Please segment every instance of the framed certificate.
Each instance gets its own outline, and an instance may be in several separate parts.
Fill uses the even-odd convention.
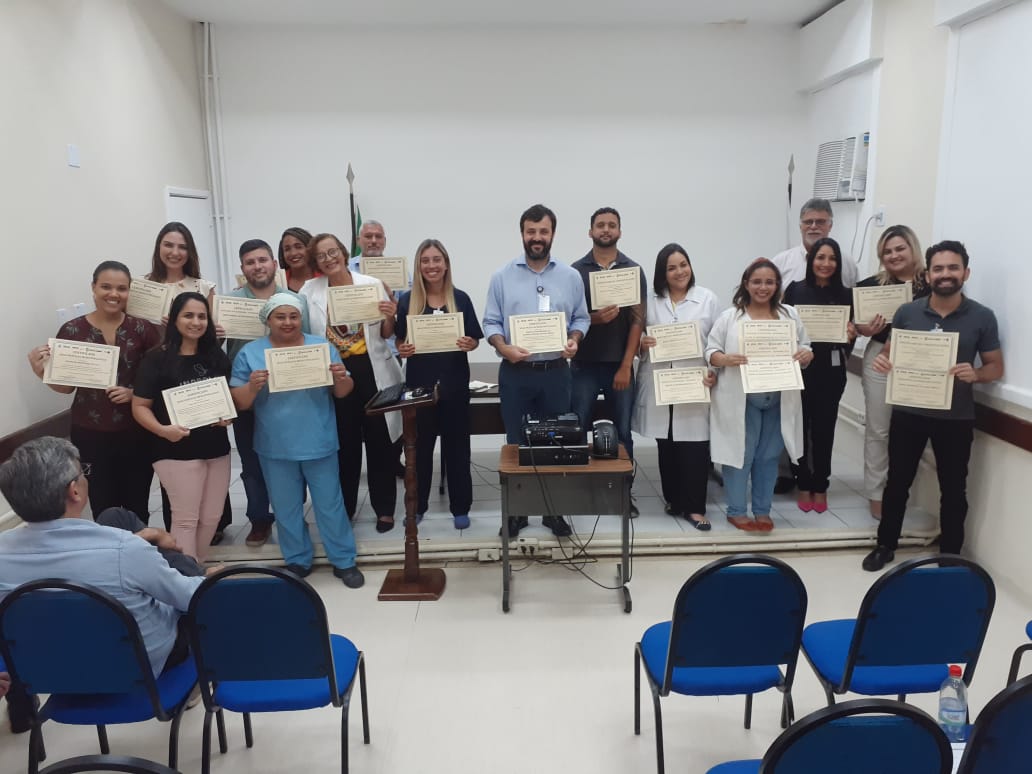
[[[656,344],[649,353],[649,357],[652,362],[657,363],[703,357],[703,349],[699,327],[697,321],[688,321],[668,324],[650,326],[646,334],[656,339]]]
[[[956,332],[924,332],[892,329],[889,356],[893,366],[888,375],[886,390],[886,403],[918,408],[949,410],[952,405],[954,378],[949,372],[956,363],[960,335]]]
[[[378,322],[383,318],[378,306],[381,300],[381,287],[378,283],[369,285],[353,285],[328,287],[327,294],[328,317],[331,325],[349,325],[367,322]]]
[[[740,320],[739,328],[740,353],[745,355],[749,360],[775,358],[790,359],[797,350],[795,322],[791,320]]]
[[[912,283],[908,282],[900,284],[875,286],[869,287],[856,287],[852,289],[855,321],[862,324],[870,323],[879,313],[887,323],[891,323],[895,313],[902,304],[912,301]]]
[[[741,366],[744,393],[755,393],[804,389],[799,362],[792,359],[754,360]]]
[[[850,313],[850,307],[845,305],[796,305],[795,308],[812,342],[839,343],[848,343],[848,325]]]
[[[459,351],[457,340],[465,335],[463,313],[447,313],[447,314],[407,315],[408,337],[410,342],[416,349],[416,355]]]
[[[540,353],[561,352],[565,347],[568,339],[566,323],[566,316],[564,312],[536,313],[535,314],[513,315],[509,317],[510,338],[513,345],[525,349],[533,354]]]
[[[214,322],[222,326],[225,332],[225,336],[230,339],[251,340],[263,337],[267,334],[267,326],[259,319],[259,313],[265,305],[266,300],[216,295],[214,298],[212,311]]]
[[[130,290],[127,302],[126,313],[132,316],[144,319],[160,324],[163,317],[168,317],[170,306],[175,294],[175,286],[140,278],[133,278],[130,285]]]
[[[163,390],[162,395],[171,423],[190,429],[209,426],[223,420],[236,418],[237,414],[225,376],[201,380]]]
[[[710,403],[710,389],[704,385],[703,381],[709,369],[703,367],[693,368],[658,369],[653,371],[655,399],[657,405],[668,405],[688,403]]]
[[[360,273],[375,277],[393,290],[403,290],[408,287],[407,259],[403,257],[375,257],[361,256],[360,263]]]
[[[328,343],[277,348],[273,347],[265,350],[265,358],[266,368],[269,373],[268,386],[271,393],[322,387],[330,387],[333,383],[333,378],[329,368],[331,361]]]
[[[640,267],[631,267],[624,269],[615,269],[591,272],[588,276],[592,310],[597,310],[607,306],[633,306],[640,303]]]
[[[73,341],[52,338],[47,341],[50,348],[50,356],[44,365],[43,382],[49,384],[96,389],[106,389],[117,385],[117,372],[120,350],[118,346]]]

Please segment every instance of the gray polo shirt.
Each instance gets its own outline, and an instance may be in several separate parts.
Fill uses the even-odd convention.
[[[929,306],[930,296],[902,305],[897,311],[892,322],[893,327],[903,330],[958,332],[959,336],[957,362],[974,364],[976,354],[999,350],[1001,346],[995,314],[987,307],[964,296],[957,310],[943,318]],[[955,378],[951,410],[945,411],[941,410],[894,406],[894,410],[942,419],[974,420],[973,386]]]

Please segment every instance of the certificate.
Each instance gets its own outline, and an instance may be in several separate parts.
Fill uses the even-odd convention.
[[[622,307],[640,304],[640,267],[591,272],[589,276],[590,294],[593,311],[612,305]]]
[[[267,334],[267,326],[259,319],[259,313],[266,303],[265,299],[256,299],[216,295],[214,298],[212,314],[215,323],[223,327],[227,339],[251,340],[263,337]]]
[[[799,362],[791,359],[772,359],[753,361],[741,366],[744,393],[755,393],[804,389]]]
[[[174,286],[141,278],[132,278],[126,309],[127,314],[157,323],[161,323],[163,317],[167,317],[175,292]]]
[[[120,350],[117,346],[73,341],[52,338],[47,341],[51,353],[44,366],[43,382],[47,384],[97,389],[106,389],[117,385],[117,372]]]
[[[739,324],[740,353],[746,356],[751,362],[755,359],[774,359],[790,360],[797,350],[795,322],[791,320],[741,320]]]
[[[944,410],[951,409],[954,378],[948,371],[956,364],[959,334],[955,332],[924,332],[892,329],[889,356],[893,366],[888,375],[886,390],[886,402],[893,405]]]
[[[795,308],[812,342],[838,343],[843,344],[848,342],[848,325],[851,307],[844,305],[798,305]]]
[[[562,351],[565,347],[568,339],[565,312],[510,315],[509,322],[511,343],[532,353],[546,353]]]
[[[416,348],[416,355],[459,351],[457,340],[465,335],[464,328],[464,318],[462,313],[446,313],[448,314],[407,315],[407,323],[410,343]]]
[[[380,321],[383,316],[378,307],[381,300],[381,289],[379,284],[328,287],[327,294],[328,317],[331,325],[345,325]]]
[[[222,420],[236,418],[237,414],[225,377],[216,377],[189,383],[176,387],[162,390],[162,395],[171,423],[190,429],[210,426]]]
[[[890,324],[896,311],[903,304],[912,301],[912,285],[909,281],[901,284],[885,285],[866,287],[856,287],[852,288],[854,305],[854,317],[857,322],[864,324],[870,323],[879,313]]]
[[[303,389],[332,386],[333,378],[329,368],[331,361],[328,343],[277,348],[273,347],[265,350],[265,363],[269,373],[268,384],[270,392],[282,392]]]
[[[375,277],[393,290],[404,289],[408,287],[407,259],[403,257],[376,257],[362,256],[360,262],[360,273]]]
[[[653,363],[665,362],[702,357],[703,351],[700,332],[697,321],[690,321],[650,326],[647,331],[647,335],[656,339],[656,344],[651,350],[649,356]]]
[[[660,369],[653,371],[654,379],[654,388],[656,405],[669,405],[687,403],[710,403],[710,389],[704,385],[703,381],[709,369],[703,367],[691,368]]]

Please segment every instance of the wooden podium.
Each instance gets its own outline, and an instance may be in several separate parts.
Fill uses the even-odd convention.
[[[368,415],[384,414],[401,410],[403,422],[403,437],[405,457],[404,496],[405,507],[404,566],[402,570],[395,569],[389,570],[378,595],[379,601],[436,601],[442,596],[446,582],[444,569],[420,569],[417,527],[416,520],[417,499],[416,446],[417,433],[416,416],[419,409],[436,404],[438,397],[436,385],[433,390],[422,396],[400,400],[391,404],[375,408],[365,407]]]

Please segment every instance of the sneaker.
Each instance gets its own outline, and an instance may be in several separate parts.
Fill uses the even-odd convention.
[[[464,514],[465,515],[453,515],[453,519],[454,527],[459,530],[465,529],[470,527],[470,520],[469,516]]]
[[[311,566],[305,566],[298,564],[287,564],[285,567],[286,570],[301,578],[308,577],[311,573],[312,569]]]
[[[885,547],[879,545],[870,553],[865,557],[862,563],[862,568],[867,571],[874,572],[880,571],[886,564],[894,559],[894,551]]]
[[[272,525],[271,523],[253,523],[249,533],[246,538],[245,543],[247,547],[259,547],[265,544],[270,536]]]
[[[334,568],[333,571],[334,576],[342,580],[345,586],[355,589],[362,587],[365,581],[364,576],[357,566],[353,565],[351,567],[345,568]]]
[[[527,527],[529,522],[527,516],[520,516],[516,517],[508,517],[507,522],[507,531],[509,539],[515,539],[523,528]],[[502,531],[500,528],[499,532],[499,536],[502,537]]]
[[[542,525],[549,528],[556,537],[567,537],[572,535],[572,529],[562,516],[545,516],[542,521]]]

